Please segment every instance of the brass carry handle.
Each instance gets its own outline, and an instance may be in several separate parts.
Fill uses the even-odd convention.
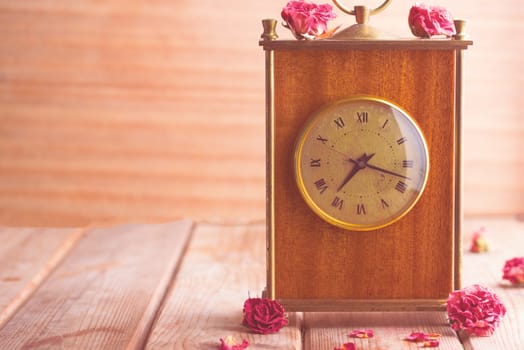
[[[341,10],[346,13],[350,15],[356,15],[354,9],[351,9],[342,4],[339,0],[333,0],[334,4]],[[370,15],[374,15],[379,13],[384,10],[387,6],[389,6],[392,0],[385,0],[381,5],[374,9],[371,9],[369,12]]]

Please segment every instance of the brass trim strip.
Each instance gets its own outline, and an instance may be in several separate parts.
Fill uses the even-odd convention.
[[[335,39],[313,40],[260,40],[258,44],[266,50],[274,50],[278,49],[285,50],[318,49],[335,49],[380,50],[389,49],[402,50],[406,49],[415,50],[435,50],[466,49],[474,43],[469,40],[447,39],[406,39],[384,40],[361,40],[357,39],[349,40],[339,40]]]
[[[266,169],[266,234],[267,284],[266,288],[267,296],[271,299],[275,299],[275,225],[274,221],[275,215],[274,190],[275,186],[274,181],[274,166],[275,162],[274,151],[275,110],[274,103],[274,51],[268,49],[265,53],[266,75]]]
[[[308,312],[321,311],[329,312],[342,311],[442,311],[446,309],[446,299],[354,299],[342,299],[338,300],[328,299],[279,299],[279,302],[284,306],[286,310],[291,312],[296,311]]]
[[[462,56],[463,54],[461,50],[456,50],[456,69],[455,73],[456,77],[455,86],[456,87],[455,94],[455,157],[455,204],[454,213],[455,217],[454,238],[454,289],[460,289],[462,285],[462,234],[463,208],[462,205],[463,183],[463,153],[462,142],[463,136],[462,113],[463,108],[462,101]]]

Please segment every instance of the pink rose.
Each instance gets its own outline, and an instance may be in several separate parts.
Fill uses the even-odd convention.
[[[510,281],[513,284],[520,284],[524,283],[524,257],[516,257],[506,261],[503,270],[503,279]]]
[[[464,330],[469,334],[473,334],[481,336],[487,336],[491,335],[499,324],[506,311],[504,306],[496,294],[487,288],[479,285],[473,285],[450,293],[447,303],[447,310],[448,316],[451,326],[454,330]]]
[[[250,328],[253,332],[261,334],[266,334],[278,332],[282,327],[288,324],[288,321],[285,317],[285,311],[282,305],[278,301],[264,298],[249,298],[245,301],[243,310],[244,316],[242,323],[246,327]]]
[[[410,9],[408,21],[411,31],[415,36],[419,37],[428,38],[434,35],[442,35],[451,36],[456,34],[455,26],[451,15],[445,8],[437,6],[429,6],[422,4],[416,4]]]
[[[282,10],[281,15],[284,21],[283,25],[290,30],[297,39],[313,39],[321,36],[327,32],[327,22],[336,17],[336,16],[331,5],[327,4],[318,5],[313,3],[302,0],[290,0]]]

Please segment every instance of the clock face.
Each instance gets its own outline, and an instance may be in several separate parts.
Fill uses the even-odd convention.
[[[428,152],[424,138],[419,128],[408,114],[390,102],[372,97],[355,97],[335,102],[315,113],[310,119],[299,137],[295,150],[295,176],[298,187],[305,201],[314,212],[331,224],[350,230],[363,231],[377,229],[393,223],[409,212],[420,198],[426,183],[429,166]]]

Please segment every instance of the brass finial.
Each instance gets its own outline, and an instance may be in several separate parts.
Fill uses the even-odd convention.
[[[356,10],[354,10],[358,7],[365,7],[363,6],[356,6],[352,9],[344,5],[339,1],[341,0],[333,0],[333,1],[338,8],[344,12],[351,15],[355,15],[356,14]],[[387,6],[389,6],[392,0],[385,0],[381,5],[374,9],[370,10],[370,15],[374,15],[379,13],[383,11]]]
[[[455,30],[456,28],[456,33],[453,37],[454,39],[459,40],[463,40],[467,38],[468,36],[465,31],[466,23],[467,23],[465,20],[457,19],[458,20],[454,20]]]
[[[261,36],[261,39],[266,40],[275,40],[279,37],[278,36],[276,32],[276,28],[277,20],[273,19],[263,19],[262,22],[263,28],[264,30]]]
[[[369,8],[365,6],[355,6],[354,9],[354,13],[356,20],[357,24],[366,24],[369,22],[369,18],[371,14],[371,12]]]
[[[355,16],[357,24],[351,26],[339,32],[332,37],[334,39],[382,39],[387,38],[385,35],[372,26],[368,24],[370,16],[381,12],[390,4],[392,0],[385,0],[381,5],[374,9],[371,9],[365,6],[356,6],[352,9],[344,5],[338,0],[333,0],[334,4],[341,10],[347,14]]]

